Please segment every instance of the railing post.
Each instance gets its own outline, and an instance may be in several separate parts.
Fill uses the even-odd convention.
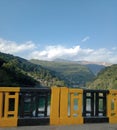
[[[50,123],[51,125],[55,125],[59,124],[60,110],[60,88],[56,87],[52,87],[51,92],[51,101],[50,114]]]
[[[18,110],[19,94],[20,89],[19,87],[15,88],[11,87],[1,87],[0,90],[0,127],[17,126],[18,116]],[[12,109],[11,108],[10,102],[11,103],[13,104]]]
[[[111,92],[110,90],[107,96],[107,116],[109,117],[109,121],[110,123],[111,113]]]
[[[70,88],[69,87],[68,92],[70,96],[70,105],[71,103],[70,108],[70,116],[67,117],[67,120],[68,124],[83,124],[82,109],[83,111],[83,90],[81,89],[72,89]]]
[[[0,120],[1,120],[3,113],[2,111],[3,107],[3,92],[0,91]]]
[[[60,101],[60,124],[68,124],[67,117],[68,119],[68,88],[64,87],[61,88]]]
[[[108,98],[107,102],[108,100],[107,105],[107,114],[109,118],[109,123],[117,123],[117,90],[110,90],[107,98]]]
[[[50,123],[52,125],[65,125],[69,124],[67,125],[74,124],[83,124],[82,110],[83,104],[83,98],[82,100],[83,94],[83,90],[81,89],[74,89],[63,87],[59,88],[53,87],[52,90],[51,102],[51,106]],[[79,101],[77,103],[77,109],[74,108],[75,104],[75,100]],[[70,108],[70,112],[69,113],[68,108]],[[69,96],[67,95],[70,95],[70,99],[68,99]],[[70,104],[69,106],[68,102],[69,100]]]

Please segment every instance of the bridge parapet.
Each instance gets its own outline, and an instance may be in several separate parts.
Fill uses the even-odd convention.
[[[52,92],[51,105],[50,124],[54,125],[63,124],[83,124],[82,109],[82,105],[83,107],[82,102],[83,104],[82,99],[83,90],[81,89],[71,89],[64,87],[62,88],[52,88]],[[75,104],[77,104],[76,108],[74,108],[75,106]],[[56,97],[58,98],[55,98]]]
[[[20,88],[18,87],[14,88],[6,87],[0,87],[0,125],[1,127],[8,126],[17,126],[18,114],[18,110],[19,94]]]
[[[39,125],[62,125],[73,124],[94,123],[103,123],[101,122],[117,123],[117,90],[88,90],[72,88],[62,87],[43,88],[30,88],[10,87],[0,87],[0,127],[20,126]]]

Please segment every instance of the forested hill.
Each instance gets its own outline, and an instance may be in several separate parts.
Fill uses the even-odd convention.
[[[95,77],[94,73],[86,66],[82,64],[78,64],[77,62],[63,61],[65,60],[61,61],[60,60],[58,61],[59,60],[55,61],[47,61],[37,60],[31,59],[33,60],[29,60],[33,63],[44,66],[45,67],[48,69],[56,72],[60,75],[61,75],[62,79],[64,79],[65,82],[71,87],[85,87],[86,83],[93,80]]]
[[[92,89],[117,89],[117,64],[107,67],[98,73],[98,74],[95,80],[92,82],[88,84],[88,87]]]
[[[64,81],[60,80],[60,78],[56,76],[56,73],[47,69],[46,69],[39,65],[34,64],[22,58],[7,54],[3,53],[0,52],[0,86],[11,86],[28,87],[37,87],[44,86],[49,87],[54,85],[65,86]]]

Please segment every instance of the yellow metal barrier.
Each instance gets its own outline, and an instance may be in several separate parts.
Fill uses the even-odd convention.
[[[59,107],[60,103],[59,105],[60,101],[60,88],[54,87],[53,87],[51,91],[51,102],[50,115],[50,123],[51,125],[55,125],[59,124],[59,120],[60,112],[59,114],[60,109],[59,111],[60,107],[59,109],[60,105]]]
[[[13,88],[15,87],[0,87],[0,127],[13,126],[17,126],[18,114],[18,109],[19,93],[20,89],[19,87]]]
[[[83,124],[84,122],[84,118],[82,117],[83,109],[83,90],[81,89],[77,89],[62,87],[61,88],[57,87],[52,87],[51,92],[51,98],[50,117],[50,124],[53,125],[60,125],[79,124]],[[19,96],[20,88],[18,87],[0,87],[0,127],[13,126],[17,126],[18,124],[18,120]],[[107,96],[107,112],[106,116],[110,117],[109,118],[109,122],[112,123],[117,123],[117,90],[110,90],[108,95]],[[26,89],[26,91],[24,88],[25,92],[29,89]],[[23,93],[23,88],[22,91]],[[21,114],[22,116],[22,113]]]
[[[83,124],[82,109],[82,100],[83,90],[81,89],[70,89],[65,87],[59,88],[54,87],[52,88],[51,105],[50,122],[50,124],[54,125],[65,124]]]
[[[117,90],[110,90],[109,93],[108,97],[106,98],[108,98],[107,101],[107,114],[109,118],[109,123],[117,123]]]

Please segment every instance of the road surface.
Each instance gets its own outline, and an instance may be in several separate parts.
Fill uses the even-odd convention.
[[[20,127],[22,126],[16,127],[4,128],[0,128],[0,130],[117,130],[117,124],[102,123],[98,124],[89,124],[75,125],[60,126],[26,126]]]

